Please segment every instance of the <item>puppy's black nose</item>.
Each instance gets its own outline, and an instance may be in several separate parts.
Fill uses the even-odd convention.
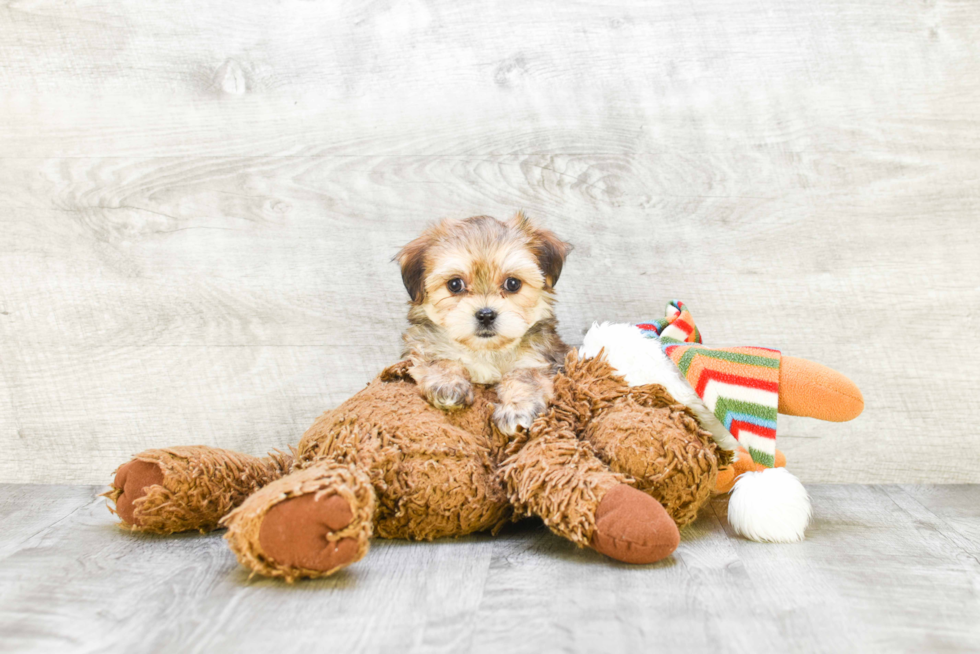
[[[484,326],[490,326],[497,317],[497,312],[490,308],[483,308],[478,310],[475,315],[479,323]]]

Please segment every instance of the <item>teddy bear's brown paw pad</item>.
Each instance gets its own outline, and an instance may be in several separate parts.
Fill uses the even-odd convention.
[[[151,486],[163,484],[164,474],[159,465],[152,462],[135,459],[120,467],[117,471],[112,485],[115,491],[122,491],[115,499],[115,511],[123,521],[131,525],[140,526],[139,519],[135,515],[135,502],[146,494]]]
[[[354,562],[359,556],[359,544],[356,538],[344,538],[330,541],[329,536],[346,528],[354,518],[354,513],[347,501],[338,495],[320,496],[316,494],[306,494],[279,502],[267,511],[263,519],[259,532],[259,543],[265,555],[281,566],[327,572]]]
[[[653,563],[670,555],[679,544],[680,536],[677,527],[664,508],[656,499],[624,483],[608,491],[603,497],[596,511],[595,519],[596,527],[591,542],[593,549],[619,561],[637,564]]]

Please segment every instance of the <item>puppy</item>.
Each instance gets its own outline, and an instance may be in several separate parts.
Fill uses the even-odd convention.
[[[438,409],[453,410],[472,403],[472,384],[496,385],[498,401],[493,418],[500,431],[512,436],[520,428],[528,428],[552,397],[552,379],[569,349],[558,336],[553,310],[555,285],[571,247],[549,231],[535,228],[521,211],[507,223],[484,215],[461,220],[447,220],[429,229],[402,249],[396,258],[401,267],[403,281],[410,296],[409,327],[403,335],[405,357],[414,362],[410,372],[427,400]]]

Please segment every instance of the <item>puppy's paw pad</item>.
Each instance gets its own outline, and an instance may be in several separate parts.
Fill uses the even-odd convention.
[[[430,388],[427,394],[429,400],[432,405],[442,410],[452,410],[471,405],[474,399],[472,384],[468,380],[461,379],[448,382],[443,382]]]
[[[532,403],[510,404],[497,405],[493,415],[493,419],[499,430],[506,435],[514,435],[520,427],[525,430],[529,429],[537,417],[545,407],[544,403],[536,402]]]

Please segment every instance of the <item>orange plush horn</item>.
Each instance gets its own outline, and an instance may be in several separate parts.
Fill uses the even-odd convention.
[[[827,421],[842,422],[854,419],[863,412],[864,404],[862,393],[850,379],[835,370],[809,360],[783,355],[780,366],[778,412],[786,415],[810,417]]]

